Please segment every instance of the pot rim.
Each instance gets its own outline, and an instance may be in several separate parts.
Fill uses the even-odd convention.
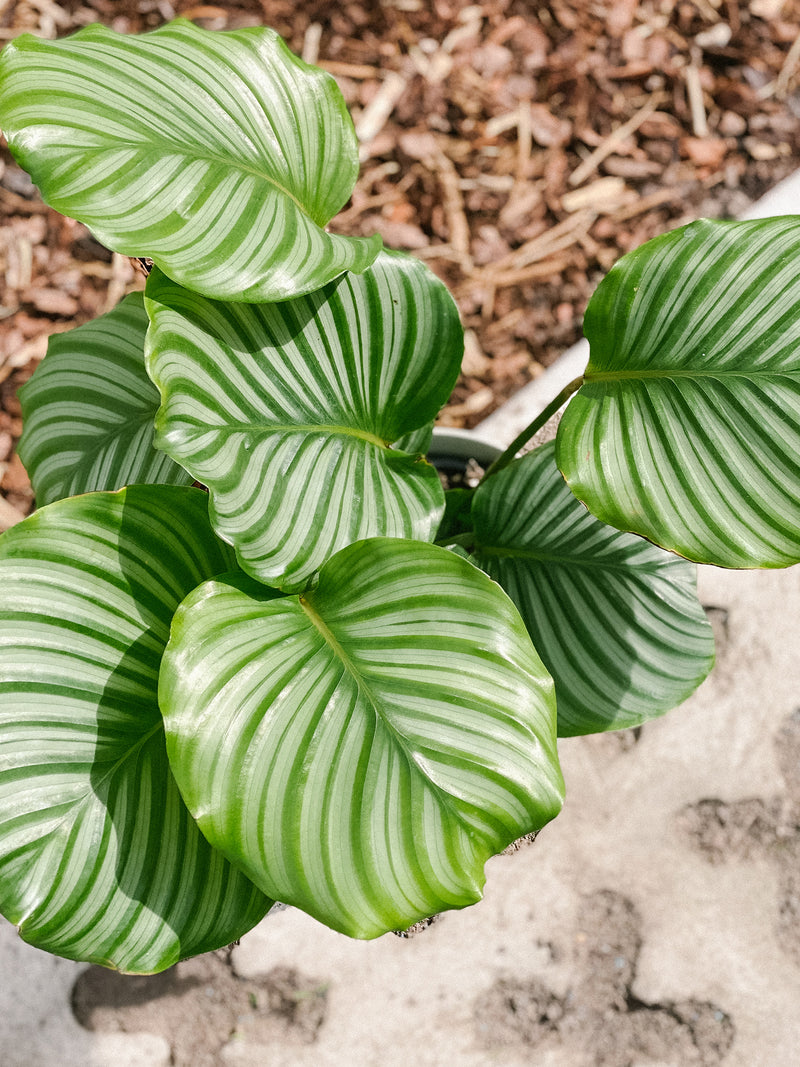
[[[473,430],[451,427],[434,427],[433,437],[429,451],[429,457],[444,456],[450,456],[465,459],[474,459],[483,465],[487,465],[492,462],[503,452],[502,448]]]

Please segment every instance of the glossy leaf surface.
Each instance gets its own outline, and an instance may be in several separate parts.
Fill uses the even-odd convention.
[[[534,450],[483,482],[476,491],[471,513],[475,534],[474,561],[504,587],[520,610],[534,644],[555,681],[560,736],[635,726],[672,708],[692,693],[711,669],[714,658],[712,632],[696,594],[695,566],[635,536],[620,532],[596,520],[569,491],[555,465],[552,441]]]
[[[183,957],[225,945],[254,925],[272,903],[205,841],[183,803],[168,764],[157,694],[158,669],[176,604],[198,583],[231,566],[231,552],[215,538],[208,523],[205,493],[188,488],[151,486],[66,499],[41,510],[0,537],[0,908],[30,943],[60,955],[139,973],[164,969]]]
[[[186,801],[205,833],[269,895],[301,907],[331,927],[368,939],[443,909],[465,906],[480,898],[485,860],[516,838],[550,820],[560,809],[563,788],[555,750],[555,714],[551,681],[535,653],[516,610],[502,591],[475,567],[443,549],[425,543],[378,538],[348,546],[323,568],[317,587],[301,596],[277,597],[245,576],[212,580],[191,594],[179,608],[163,664],[160,691],[171,762]]]
[[[698,222],[653,240],[622,259],[599,286],[586,311],[585,330],[592,349],[584,384],[567,408],[558,431],[558,463],[573,491],[604,522],[642,535],[690,559],[730,567],[781,567],[800,561],[800,215],[746,222]]]
[[[18,452],[30,475],[39,506],[69,496],[96,490],[114,490],[130,484],[191,484],[192,478],[179,465],[154,447],[154,418],[160,402],[159,392],[147,376],[144,361],[144,347],[148,321],[141,292],[126,296],[110,313],[68,332],[51,336],[46,357],[20,391],[24,428]]]
[[[405,255],[384,253],[364,275],[347,275],[315,294],[272,305],[223,304],[200,297],[153,273],[149,281],[146,301],[152,321],[148,367],[164,401],[157,418],[157,444],[210,490],[213,522],[221,537],[235,545],[242,568],[266,583],[296,592],[335,551],[361,538],[377,535],[433,539],[443,507],[443,493],[436,471],[422,458],[392,449],[390,443],[431,421],[449,395],[458,373],[463,343],[457,308],[446,289],[425,266]]]
[[[237,300],[275,300],[314,290],[346,270],[363,270],[379,252],[380,239],[330,235],[323,228],[350,196],[358,171],[357,140],[340,92],[331,76],[297,59],[272,30],[258,27],[213,33],[180,19],[142,36],[123,35],[95,24],[64,40],[46,41],[26,34],[5,46],[0,63],[0,123],[13,153],[53,208],[86,224],[103,244],[127,256],[148,256],[181,284],[216,297]]]

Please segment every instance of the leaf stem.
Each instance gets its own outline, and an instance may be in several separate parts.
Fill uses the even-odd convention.
[[[489,467],[483,476],[483,480],[499,472],[511,463],[519,451],[548,421],[580,387],[584,381],[584,375],[580,375],[568,383],[550,403],[523,430],[508,447]]]

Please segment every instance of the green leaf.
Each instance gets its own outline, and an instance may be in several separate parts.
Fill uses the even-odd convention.
[[[445,511],[436,536],[436,542],[444,544],[450,539],[473,530],[471,511],[475,490],[471,488],[457,487],[445,491]]]
[[[146,301],[152,322],[148,368],[164,400],[157,419],[157,444],[210,489],[212,520],[219,534],[236,548],[241,566],[256,578],[289,591],[300,590],[323,562],[345,545],[374,534],[432,540],[443,509],[443,492],[436,472],[423,458],[392,449],[390,443],[430,421],[448,397],[459,371],[463,340],[457,309],[447,290],[426,267],[409,256],[386,252],[362,275],[349,274],[314,294],[276,305],[218,304],[181,288],[159,274],[150,275]]]
[[[62,500],[41,510],[0,537],[0,908],[30,944],[60,955],[139,973],[161,970],[188,956],[228,944],[256,923],[272,903],[205,841],[182,801],[169,767],[157,699],[158,669],[176,604],[198,583],[231,566],[231,553],[215,539],[208,522],[205,493],[190,488],[147,486]]]
[[[162,667],[160,688],[170,759],[183,794],[206,836],[269,895],[300,907],[328,925],[356,937],[371,938],[443,909],[465,906],[480,898],[486,858],[558,814],[564,789],[556,756],[552,683],[532,647],[516,610],[499,588],[471,564],[444,550],[425,543],[378,538],[347,547],[326,565],[313,592],[279,598],[243,575],[206,582],[178,610]]]
[[[434,425],[434,419],[426,424],[408,433],[393,443],[392,448],[413,454],[426,455],[430,449],[433,437]]]
[[[167,274],[189,287],[218,298],[256,301],[282,299],[318,288],[346,270],[362,271],[377,255],[381,239],[335,236],[322,229],[350,196],[358,171],[357,140],[340,91],[330,76],[296,58],[273,31],[261,27],[212,33],[181,19],[139,37],[121,35],[101,25],[91,25],[67,39],[50,42],[26,34],[5,46],[0,61],[0,125],[19,164],[28,171],[51,207],[86,224],[100,241],[124,255],[151,257]]]
[[[714,657],[713,634],[696,594],[696,567],[631,534],[621,533],[595,519],[571,494],[554,464],[554,444],[550,441],[484,481],[476,490],[472,509],[475,543],[472,559],[507,590],[526,623],[535,647],[555,680],[560,736],[573,735],[636,726],[673,708],[692,693],[712,668]]]
[[[584,328],[592,349],[584,385],[569,405],[558,430],[557,461],[573,491],[603,522],[640,534],[690,559],[727,567],[781,567],[800,561],[800,215],[747,222],[698,222],[658,238],[623,258],[598,288],[587,309]]]
[[[113,311],[76,329],[50,337],[46,358],[20,391],[24,428],[18,452],[29,473],[40,506],[62,498],[94,490],[115,490],[131,483],[166,484],[188,484],[193,480],[179,465],[153,447],[154,419],[160,400],[158,391],[147,376],[144,363],[144,344],[148,323],[141,292],[126,296]]]

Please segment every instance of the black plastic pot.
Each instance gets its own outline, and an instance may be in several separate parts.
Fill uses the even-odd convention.
[[[467,470],[470,460],[474,460],[484,471],[501,453],[502,449],[480,437],[475,431],[462,429],[436,427],[434,431],[431,447],[428,453],[428,460],[444,475],[464,475]]]

